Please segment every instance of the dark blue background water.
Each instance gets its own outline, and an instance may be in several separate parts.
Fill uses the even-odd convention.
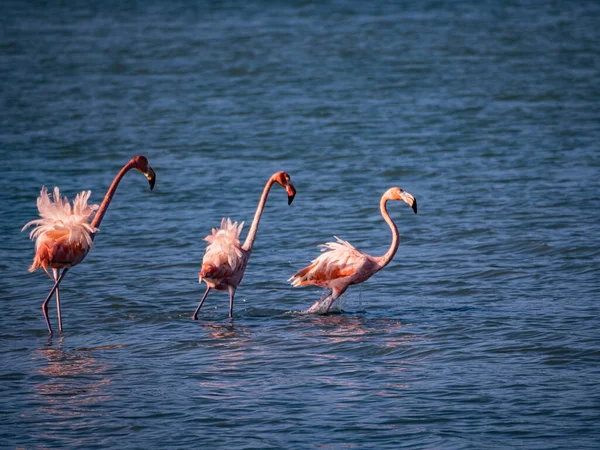
[[[600,441],[600,325],[598,297],[600,290],[600,4],[596,2],[326,2],[222,2],[139,2],[135,4],[3,1],[0,7],[1,297],[0,330],[0,441],[2,448],[185,448],[597,448]],[[19,228],[37,216],[35,201],[41,186],[58,186],[70,198],[83,189],[92,189],[92,202],[99,203],[118,169],[135,154],[146,154],[158,175],[152,194],[142,176],[131,172],[123,181],[104,220],[93,251],[67,275],[61,288],[65,333],[48,338],[40,307],[52,283],[43,273],[28,274],[34,245]],[[322,293],[316,288],[292,289],[285,280],[319,254],[317,245],[337,235],[371,254],[384,254],[392,238],[377,209],[380,196],[390,186],[400,186],[418,198],[419,214],[415,216],[405,204],[391,203],[389,209],[403,236],[395,261],[366,283],[349,289],[342,303],[343,313],[327,316],[301,315]],[[247,274],[238,290],[234,321],[227,320],[227,293],[211,293],[196,323],[189,318],[205,288],[196,284],[207,234],[225,216],[250,222],[265,180],[276,170],[288,170],[299,192],[291,208],[277,185],[270,195]],[[49,314],[56,325],[54,303]]]

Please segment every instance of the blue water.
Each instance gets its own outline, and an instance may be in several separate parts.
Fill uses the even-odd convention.
[[[0,250],[0,447],[5,448],[378,448],[564,448],[591,449],[600,446],[600,144],[600,4],[596,2],[350,2],[138,2],[134,4],[4,1],[0,6]],[[61,291],[64,332],[48,337],[40,306],[52,284],[44,272],[27,273],[34,247],[20,227],[37,216],[35,200],[42,185],[59,188],[70,198],[83,189],[92,189],[92,201],[99,204],[116,172],[135,154],[145,154],[158,175],[153,193],[142,175],[130,172],[121,183],[89,255],[64,278]],[[337,236],[376,256],[386,252],[392,237],[378,210],[379,197],[391,186],[400,186],[418,198],[419,215],[399,201],[388,206],[402,236],[399,250],[391,265],[362,285],[350,287],[341,302],[342,312],[325,316],[301,314],[323,294],[319,288],[293,289],[285,280],[319,254],[318,245]],[[270,194],[248,269],[237,294],[233,320],[228,320],[228,293],[211,292],[197,322],[189,319],[205,288],[196,282],[208,233],[226,217],[250,223],[264,183],[275,170],[289,171],[298,193],[292,207],[278,185]],[[50,317],[56,329],[56,306],[50,302]]]

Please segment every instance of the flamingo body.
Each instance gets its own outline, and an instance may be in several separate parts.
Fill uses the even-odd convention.
[[[319,257],[312,261],[312,264],[297,272],[292,279],[292,285],[296,287],[308,285],[314,285],[326,288],[341,288],[348,285],[362,283],[372,276],[377,270],[377,263],[375,258],[357,249],[348,242],[334,236],[338,242],[329,242],[320,246],[323,252]]]
[[[243,276],[250,254],[240,246],[239,237],[244,223],[239,224],[223,217],[220,228],[213,229],[211,234],[204,239],[209,243],[206,249],[203,259],[202,268],[199,275],[199,282],[204,281],[211,289],[220,290],[228,290],[230,287],[237,288]]]
[[[312,261],[310,265],[300,270],[289,279],[294,287],[313,285],[329,289],[322,298],[306,311],[310,313],[327,313],[333,304],[346,290],[350,285],[362,283],[368,279],[388,264],[396,253],[399,243],[399,234],[397,228],[391,219],[387,211],[386,204],[388,200],[403,200],[411,206],[416,214],[417,204],[413,196],[399,188],[395,187],[385,192],[380,201],[380,207],[382,215],[392,230],[392,245],[386,254],[380,257],[372,256],[357,249],[348,242],[340,239],[336,236],[336,242],[331,242],[321,245],[322,254]]]
[[[93,246],[93,234],[98,230],[89,223],[92,214],[98,209],[98,205],[88,205],[88,200],[92,191],[83,191],[76,196],[72,207],[66,196],[61,198],[59,188],[55,187],[52,201],[47,190],[44,186],[37,201],[38,209],[41,219],[30,221],[24,226],[23,230],[30,226],[36,225],[30,234],[31,239],[36,239],[34,260],[28,271],[32,272],[41,268],[50,276],[47,268],[58,269],[69,268],[78,264],[82,261]]]

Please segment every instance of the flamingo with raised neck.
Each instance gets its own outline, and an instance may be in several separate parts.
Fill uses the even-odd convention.
[[[42,305],[42,309],[49,333],[53,332],[48,317],[48,302],[55,291],[56,296],[59,331],[63,330],[60,305],[59,285],[68,270],[81,262],[93,246],[93,242],[101,222],[116,191],[118,184],[126,173],[132,169],[136,169],[145,175],[149,182],[151,191],[154,186],[156,177],[153,169],[149,166],[147,158],[143,156],[135,156],[117,174],[106,194],[100,206],[87,203],[92,191],[83,191],[75,196],[72,207],[66,196],[61,198],[59,188],[55,186],[52,200],[46,188],[43,187],[37,200],[37,206],[41,218],[29,222],[23,227],[22,231],[30,226],[36,225],[30,234],[30,238],[35,240],[35,253],[33,262],[28,271],[32,272],[41,268],[54,280],[54,285]],[[48,272],[48,268],[52,268],[53,276]]]
[[[288,194],[288,204],[290,206],[296,194],[295,189],[287,172],[280,171],[271,176],[264,187],[254,218],[244,244],[240,245],[239,237],[244,223],[233,222],[229,219],[222,219],[220,228],[213,228],[212,233],[204,239],[209,243],[205,251],[201,270],[199,274],[199,283],[205,282],[207,286],[204,294],[191,318],[196,320],[201,307],[211,289],[229,291],[230,300],[229,317],[233,317],[233,305],[235,292],[242,279],[251,254],[259,224],[270,189],[276,183],[282,186]]]
[[[386,204],[390,200],[401,200],[410,205],[416,215],[417,211],[417,201],[412,195],[398,187],[392,187],[383,194],[380,201],[380,208],[382,216],[391,229],[392,233],[392,242],[387,252],[380,257],[372,256],[357,249],[348,242],[335,237],[338,242],[331,242],[321,245],[323,253],[308,266],[300,270],[289,279],[294,287],[309,285],[314,285],[329,289],[307,312],[327,314],[333,304],[346,290],[350,285],[362,283],[386,266],[391,261],[398,249],[400,238],[398,229],[389,215]]]

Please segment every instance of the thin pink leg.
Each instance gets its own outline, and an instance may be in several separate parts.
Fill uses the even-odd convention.
[[[331,288],[330,290],[326,291],[323,295],[319,300],[319,302],[321,302],[325,300],[325,299],[331,295],[332,295],[333,291]]]
[[[336,300],[344,293],[346,289],[344,287],[344,289],[340,291],[332,290],[331,301],[327,307],[325,313],[326,314],[328,314],[330,309]]]
[[[48,302],[58,287],[62,279],[69,269],[66,267],[55,282],[53,287],[50,291],[47,297],[42,305],[42,309],[49,333],[52,334],[52,330],[48,316],[48,305],[47,307]]]
[[[51,292],[47,297],[43,303],[42,306],[42,311],[47,325],[48,331],[50,335],[52,334],[52,330],[50,322],[48,316],[48,302],[50,299],[53,293],[52,289]]]
[[[201,300],[192,317],[193,320],[197,320],[197,316],[199,311],[209,292],[211,288],[208,285],[207,288]]]
[[[230,300],[229,317],[232,318],[233,316],[233,304],[235,292],[235,288],[231,286],[229,286]]]
[[[322,295],[320,299],[315,302],[306,312],[310,313],[325,314],[322,311],[323,306],[330,296],[333,295],[333,290],[329,289]]]
[[[327,307],[325,311],[325,314],[328,314],[330,309],[337,298],[332,295],[331,298],[331,300]]]
[[[60,300],[59,287],[57,284],[55,295],[56,295],[56,300],[57,308],[58,320],[59,330],[61,333],[63,329],[62,324],[61,312],[60,305]],[[60,269],[56,269],[52,268],[55,282],[58,280],[60,273]]]

